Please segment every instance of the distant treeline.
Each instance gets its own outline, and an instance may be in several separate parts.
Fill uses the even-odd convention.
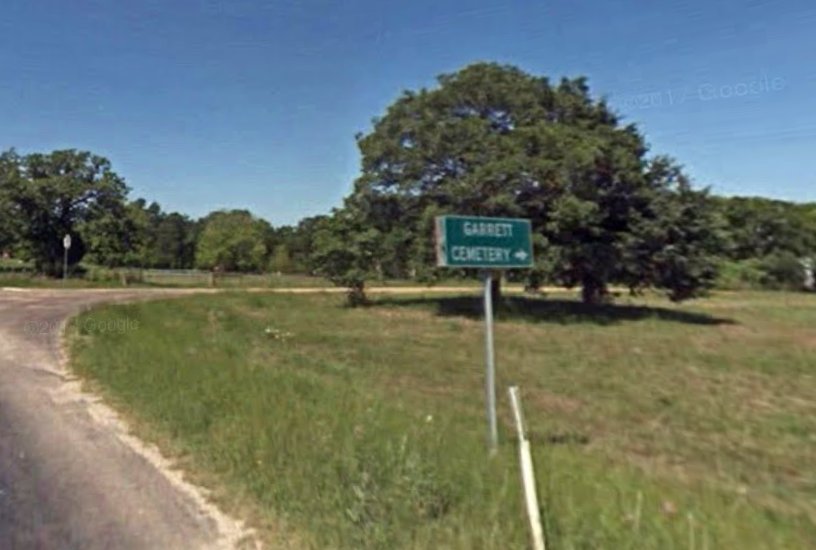
[[[355,136],[361,155],[361,170],[348,197],[327,215],[307,218],[294,226],[275,226],[245,210],[216,211],[196,220],[177,212],[165,212],[158,204],[129,198],[129,188],[106,159],[84,151],[68,150],[20,155],[12,149],[0,154],[0,253],[27,260],[41,273],[56,275],[62,271],[64,234],[73,236],[67,262],[74,266],[132,267],[319,274],[349,289],[352,303],[362,301],[367,280],[401,278],[429,281],[445,277],[474,275],[472,271],[445,271],[435,268],[432,220],[441,214],[519,217],[531,220],[536,261],[533,269],[506,274],[532,290],[546,283],[582,288],[583,301],[594,304],[609,298],[610,285],[624,286],[634,294],[653,288],[678,301],[699,296],[712,287],[813,288],[812,270],[807,267],[816,255],[816,204],[797,204],[760,198],[724,198],[694,187],[681,165],[668,155],[652,154],[644,133],[592,94],[585,77],[553,79],[496,63],[477,63],[438,77],[437,87],[403,92],[373,124],[369,132]]]
[[[812,265],[816,257],[816,203],[796,203],[753,197],[712,197],[725,223],[726,244],[721,253],[723,261],[720,267],[719,286],[733,288],[781,288],[799,289],[805,284],[805,271],[803,263],[808,262]]]
[[[67,261],[75,273],[84,266],[184,269],[195,268],[220,271],[256,272],[308,272],[312,229],[319,218],[303,220],[298,226],[274,228],[270,223],[245,210],[215,211],[197,220],[177,212],[166,212],[155,202],[128,199],[129,190],[121,177],[114,172],[108,160],[88,152],[68,150],[20,155],[12,149],[0,154],[0,255],[30,262],[37,272],[53,275],[61,273],[63,258],[63,236],[70,233],[72,240]]]
[[[176,269],[200,269],[247,272],[313,273],[318,267],[314,262],[315,236],[330,216],[307,217],[295,225],[275,226],[245,210],[215,211],[197,220],[178,212],[165,212],[156,202],[148,203],[143,199],[127,201],[127,189],[106,160],[84,152],[66,151],[20,157],[11,150],[0,157],[0,249],[5,255],[32,261],[42,273],[58,273],[62,256],[62,236],[68,232],[74,237],[69,262],[110,267],[134,267]],[[801,204],[763,198],[711,197],[721,217],[726,235],[721,253],[720,286],[735,288],[800,288],[804,281],[803,259],[816,256],[816,203]],[[400,249],[402,241],[394,239],[382,245],[377,271],[385,278],[412,278],[416,272],[406,260],[408,252]]]

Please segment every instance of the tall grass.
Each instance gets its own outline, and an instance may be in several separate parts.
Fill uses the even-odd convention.
[[[324,548],[524,548],[527,540],[509,412],[501,396],[502,445],[496,457],[487,458],[482,401],[481,324],[458,299],[388,299],[371,308],[352,310],[342,307],[342,297],[235,294],[101,308],[85,314],[73,322],[73,365],[132,420],[137,431],[175,457],[201,483],[215,488],[224,507],[250,517],[270,542]],[[547,307],[518,300],[501,313],[498,328],[500,386],[521,382],[533,443],[545,526],[551,548],[805,548],[815,539],[812,419],[800,416],[813,405],[813,367],[805,353],[811,343],[795,339],[816,319],[816,300],[790,311],[789,296],[755,294],[713,299],[690,311],[649,308],[607,309],[597,317],[567,301],[550,301]],[[771,404],[761,411],[743,403],[750,395]],[[127,332],[104,330],[128,319]]]

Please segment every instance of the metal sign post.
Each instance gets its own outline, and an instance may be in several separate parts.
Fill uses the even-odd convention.
[[[483,275],[484,285],[483,297],[484,303],[485,330],[486,380],[485,386],[486,400],[486,413],[488,424],[488,443],[491,454],[497,450],[498,444],[495,379],[495,355],[493,333],[493,316],[492,285],[494,274],[489,270],[494,269],[528,268],[534,266],[530,220],[525,219],[454,216],[441,216],[436,218],[436,233],[437,265],[441,267],[458,268],[480,268],[485,270]]]
[[[70,234],[66,234],[63,239],[64,254],[63,271],[63,281],[67,281],[68,254],[68,251],[71,246],[71,238]]]
[[[495,454],[498,444],[497,420],[496,411],[495,368],[495,357],[493,335],[493,315],[492,292],[492,275],[490,271],[484,271],[484,295],[485,337],[486,372],[486,413],[488,424],[488,439],[490,452]]]

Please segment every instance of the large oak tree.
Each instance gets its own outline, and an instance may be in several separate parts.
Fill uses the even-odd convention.
[[[647,157],[648,146],[635,125],[624,125],[603,100],[592,99],[584,78],[564,79],[554,85],[546,78],[531,75],[511,66],[480,62],[452,74],[441,75],[437,88],[404,92],[374,124],[371,132],[357,137],[362,157],[362,172],[344,206],[346,214],[361,218],[363,226],[374,228],[381,237],[369,274],[382,272],[381,260],[396,257],[414,273],[433,273],[432,216],[447,213],[530,218],[533,222],[539,267],[529,275],[538,280],[542,271],[555,282],[582,287],[585,302],[602,301],[612,283],[626,284],[634,292],[649,286],[663,289],[674,299],[690,298],[712,285],[715,275],[713,256],[718,246],[718,224],[705,192],[694,190],[681,170],[667,157]],[[358,280],[362,267],[357,261],[353,266]]]
[[[104,219],[112,220],[123,207],[128,190],[123,180],[112,169],[107,159],[85,151],[61,150],[46,154],[32,154],[21,156],[12,151],[4,153],[0,159],[0,200],[14,217],[14,230],[21,246],[40,271],[50,274],[60,273],[63,256],[63,235],[72,234],[73,241],[68,258],[70,265],[79,262],[88,248],[89,229]],[[86,235],[81,234],[84,227]]]

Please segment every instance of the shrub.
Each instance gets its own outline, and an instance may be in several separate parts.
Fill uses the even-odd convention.
[[[761,269],[763,273],[763,286],[774,289],[800,290],[804,288],[805,284],[805,272],[800,259],[792,253],[788,252],[783,252],[770,255],[764,258],[761,262]]]
[[[745,290],[762,288],[765,275],[760,266],[759,260],[744,260],[742,261],[725,261],[720,265],[719,274],[716,287],[725,290]]]
[[[119,276],[115,270],[110,268],[99,266],[88,266],[84,275],[86,280],[94,282],[109,282],[118,280]]]

